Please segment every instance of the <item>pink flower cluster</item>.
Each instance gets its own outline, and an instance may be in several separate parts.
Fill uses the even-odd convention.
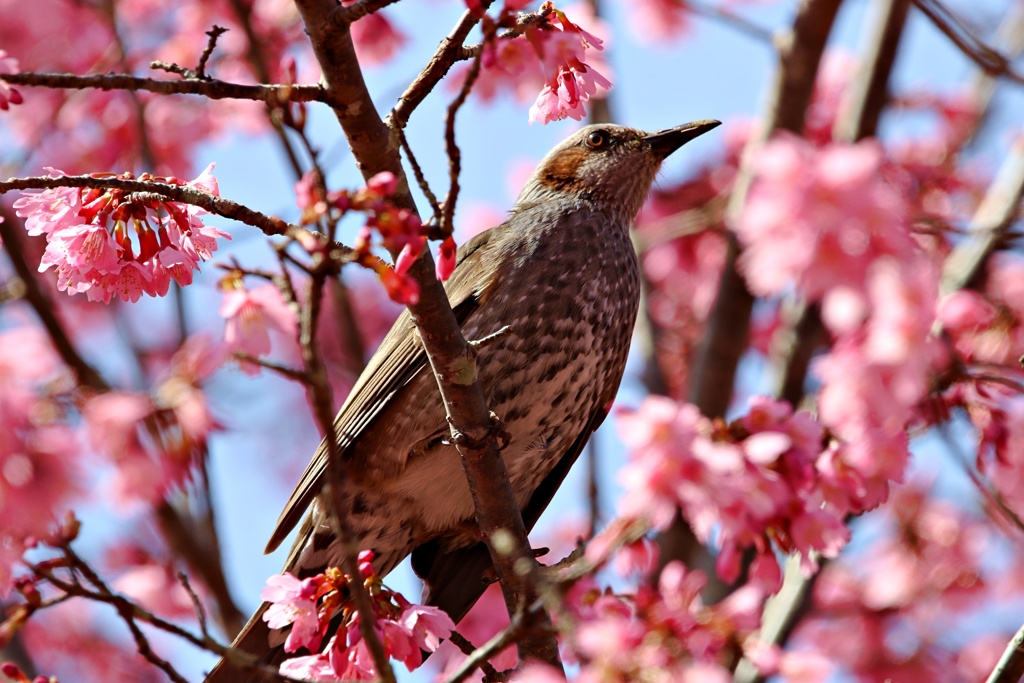
[[[24,218],[28,235],[46,235],[47,246],[38,270],[56,269],[58,290],[86,294],[89,300],[108,303],[115,294],[123,301],[136,302],[143,294],[162,296],[167,293],[172,279],[183,287],[190,284],[201,261],[210,259],[217,248],[217,237],[231,237],[220,230],[203,224],[199,217],[207,212],[195,206],[166,200],[138,200],[120,190],[58,188],[25,195],[14,203],[18,215]],[[214,195],[219,194],[212,164],[193,182],[143,175],[138,179],[192,188]],[[51,178],[60,178],[64,173],[49,168]],[[131,173],[119,177],[131,179]]]
[[[707,683],[725,683],[733,679],[727,668],[731,647],[745,642],[758,626],[765,593],[749,585],[713,607],[704,605],[700,596],[708,581],[701,571],[688,571],[681,562],[671,562],[662,571],[655,586],[644,584],[632,595],[619,597],[608,590],[601,590],[591,578],[583,579],[572,587],[566,599],[564,650],[568,661],[580,664],[577,683],[603,683],[609,681],[649,680],[657,682],[688,681]],[[517,683],[554,683],[565,679],[548,668],[529,666],[511,680]]]
[[[9,56],[6,51],[0,49],[0,110],[7,111],[10,105],[15,105],[23,103],[23,99],[19,91],[13,88],[2,79],[2,74],[14,74],[20,71],[19,65],[17,60]]]
[[[288,573],[269,577],[261,598],[270,604],[262,617],[272,629],[290,628],[284,646],[286,652],[293,653],[303,648],[315,653],[286,660],[280,667],[281,674],[315,680],[370,680],[377,677],[376,665],[360,632],[359,616],[350,600],[348,583],[360,579],[371,593],[376,620],[373,626],[389,657],[400,661],[411,671],[422,663],[422,651],[433,652],[455,627],[450,618],[438,608],[411,604],[399,594],[384,587],[372,566],[373,555],[369,550],[359,554],[360,577],[356,580],[335,568],[301,581]],[[343,615],[343,624],[319,653],[321,642],[326,635],[330,619],[340,610]]]
[[[351,24],[350,29],[357,56],[361,64],[365,66],[376,66],[385,63],[394,57],[402,46],[407,42],[407,37],[386,17],[386,12],[377,11],[363,17]],[[348,6],[354,4],[357,0],[343,0],[343,5]]]
[[[297,327],[297,319],[295,311],[285,303],[278,287],[272,284],[266,284],[251,290],[244,286],[241,275],[233,272],[221,280],[220,286],[223,293],[220,314],[225,320],[224,344],[226,353],[240,352],[255,357],[266,355],[271,349],[270,329],[276,330],[291,339],[295,338]],[[248,376],[260,373],[260,366],[242,359],[239,366]]]
[[[526,25],[523,36],[511,39],[500,38],[486,44],[479,77],[472,92],[486,101],[492,100],[499,91],[510,91],[523,103],[534,100],[529,113],[529,121],[545,123],[566,118],[581,120],[585,114],[584,104],[601,89],[609,89],[612,83],[600,72],[608,69],[597,53],[603,49],[603,40],[594,33],[604,34],[599,21],[586,4],[572,7],[572,16],[591,15],[586,21],[591,31],[568,19],[566,12],[555,8],[554,3],[545,1],[539,9],[544,23]],[[516,27],[521,29],[516,11],[526,4],[520,0],[505,3],[497,19],[482,15],[485,31]],[[469,2],[470,9],[478,11],[478,3]],[[456,79],[452,86],[461,87],[461,79]],[[459,72],[464,77],[469,67],[463,67]]]
[[[0,332],[0,519],[4,520],[0,528],[0,598],[5,598],[11,588],[12,568],[25,549],[49,534],[54,524],[66,510],[71,498],[78,492],[76,459],[78,447],[73,430],[63,421],[63,410],[57,398],[49,395],[45,388],[59,376],[60,366],[49,342],[39,328],[19,326]]]
[[[114,467],[109,495],[119,504],[155,503],[187,482],[210,434],[221,427],[212,415],[200,384],[223,363],[223,349],[204,336],[196,336],[187,340],[171,360],[168,371],[158,379],[153,394],[115,391],[89,396],[82,401],[81,410],[86,441],[100,461]]]
[[[943,358],[929,332],[935,320],[938,291],[938,271],[932,258],[911,234],[911,208],[892,179],[897,172],[888,165],[880,144],[870,139],[854,145],[830,144],[821,147],[787,134],[767,143],[756,158],[758,175],[737,230],[745,249],[740,263],[752,291],[761,295],[778,295],[792,285],[808,301],[821,303],[821,317],[834,338],[833,349],[812,367],[823,383],[819,399],[819,417],[840,440],[829,456],[833,471],[849,479],[847,501],[834,501],[840,508],[868,509],[885,500],[889,481],[901,481],[908,457],[906,428],[917,416],[917,406],[929,390],[931,374]]]
[[[936,500],[920,483],[894,488],[892,503],[885,507],[872,534],[873,542],[855,555],[828,565],[815,586],[812,610],[792,637],[796,647],[813,649],[833,662],[850,680],[959,681],[984,679],[992,670],[1010,634],[999,634],[996,647],[985,646],[983,638],[1000,627],[993,618],[992,603],[1005,602],[1010,583],[1019,585],[1018,560],[1006,558],[1007,576],[1001,577],[991,557],[1009,550],[1016,559],[1020,548],[1000,548],[990,525],[947,501]],[[951,619],[961,623],[975,623],[977,627],[960,631],[947,629]],[[970,646],[984,648],[972,656],[983,660],[973,663],[967,656]]]
[[[407,272],[426,247],[422,224],[416,215],[407,209],[396,208],[388,201],[397,189],[397,179],[393,173],[385,171],[377,174],[368,180],[366,186],[355,192],[343,190],[327,192],[312,171],[306,174],[295,186],[297,203],[302,212],[302,224],[312,224],[323,218],[333,221],[339,220],[349,211],[365,212],[367,218],[357,237],[355,247],[358,263],[375,272],[392,299],[400,303],[415,303],[419,296],[418,284]],[[435,271],[439,280],[446,281],[455,268],[456,243],[450,235],[440,245]],[[380,235],[380,246],[398,255],[392,268],[373,254],[375,232]]]
[[[545,78],[545,84],[529,112],[529,121],[544,124],[567,117],[579,121],[586,115],[584,104],[601,88],[606,90],[611,87],[610,81],[585,62],[587,49],[601,51],[602,41],[567,18],[565,12],[556,9],[553,2],[542,3],[540,10],[554,30],[528,30],[526,36],[540,60]]]
[[[824,429],[805,412],[794,413],[786,403],[760,398],[753,400],[749,414],[730,425],[704,418],[695,406],[660,397],[647,397],[636,411],[622,411],[618,423],[622,438],[630,449],[630,461],[619,474],[627,490],[619,508],[626,517],[647,519],[657,528],[666,529],[679,509],[703,543],[716,539],[721,549],[716,570],[725,581],[735,580],[739,571],[741,550],[752,547],[757,551],[760,564],[757,571],[770,591],[776,589],[779,575],[773,549],[801,553],[806,570],[814,567],[814,553],[834,558],[850,536],[842,518],[848,509],[833,505],[833,489],[843,490],[847,483],[821,467],[826,452]]]

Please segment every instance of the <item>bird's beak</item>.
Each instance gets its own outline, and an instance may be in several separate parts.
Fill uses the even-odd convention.
[[[681,125],[677,127],[664,130],[649,134],[643,138],[660,157],[664,159],[686,143],[719,126],[722,122],[715,120],[702,120]]]

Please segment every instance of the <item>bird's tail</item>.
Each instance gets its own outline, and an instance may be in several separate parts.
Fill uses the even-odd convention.
[[[270,603],[263,603],[242,629],[232,643],[232,648],[240,650],[259,658],[260,664],[276,669],[284,657],[283,645],[271,646],[270,641],[270,629],[262,617]],[[222,658],[204,679],[204,683],[261,683],[277,680],[274,676],[262,674],[229,656]]]

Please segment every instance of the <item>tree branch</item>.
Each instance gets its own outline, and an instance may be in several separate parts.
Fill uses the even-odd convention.
[[[1022,626],[1011,640],[992,673],[985,683],[1018,683],[1024,675],[1024,626]]]
[[[487,545],[511,615],[523,604],[533,604],[536,592],[527,577],[517,571],[517,562],[532,572],[537,566],[526,537],[526,531],[500,454],[491,415],[487,408],[476,370],[475,353],[462,335],[443,288],[434,275],[433,259],[427,249],[408,271],[420,286],[420,301],[408,306],[438,384],[467,476],[480,530]],[[399,182],[393,201],[397,206],[416,211],[400,161],[399,148],[393,133],[377,114],[356,58],[350,32],[337,30],[330,16],[336,5],[330,0],[300,0],[296,1],[323,73],[326,86],[333,99],[347,103],[346,107],[334,109],[363,176],[367,179],[384,170],[394,173]],[[391,127],[403,126],[409,114],[451,66],[459,46],[478,19],[467,11],[392,112]],[[518,646],[522,659],[538,659],[560,667],[556,641],[551,632],[550,620],[545,613],[538,617]],[[508,541],[500,551],[494,547],[496,534]],[[482,0],[483,10],[490,5],[489,0]]]
[[[131,194],[129,198],[141,201],[159,201],[170,200],[197,206],[210,212],[257,228],[269,236],[281,235],[296,236],[307,233],[324,239],[323,234],[308,230],[260,212],[221,196],[216,196],[195,188],[150,181],[109,177],[95,177],[91,175],[74,176],[13,178],[0,182],[0,195],[11,191],[33,189],[53,189],[63,187],[118,189]],[[336,258],[344,262],[355,260],[356,256],[354,249],[333,241],[332,246]]]
[[[914,5],[924,13],[941,32],[945,35],[970,59],[984,72],[993,76],[1004,77],[1019,84],[1024,84],[1024,75],[1015,71],[1010,60],[998,51],[990,47],[977,37],[973,33],[960,18],[939,0],[913,0]]]
[[[332,99],[321,86],[312,84],[252,85],[235,84],[213,79],[192,78],[180,79],[162,79],[138,77],[127,74],[99,74],[82,76],[73,74],[22,72],[14,74],[0,74],[0,79],[12,85],[79,90],[87,89],[139,91],[145,91],[168,95],[178,94],[197,95],[212,99],[237,99],[259,101],[275,106],[289,102],[307,102],[316,101],[331,105]]]

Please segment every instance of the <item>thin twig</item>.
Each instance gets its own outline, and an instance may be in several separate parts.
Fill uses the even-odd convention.
[[[447,236],[452,234],[454,229],[453,220],[458,195],[460,190],[459,179],[461,171],[461,153],[455,138],[455,122],[457,113],[468,97],[473,85],[480,74],[483,52],[482,50],[474,59],[460,91],[448,107],[445,124],[445,137],[446,151],[449,162],[449,189],[443,205],[440,225],[442,233]],[[493,40],[493,33],[485,33],[484,45]]]
[[[1018,683],[1024,675],[1024,626],[1022,626],[1011,640],[993,671],[985,683]]]
[[[179,571],[177,577],[182,586],[189,596],[194,608],[201,633],[204,638],[208,638],[209,636],[206,613],[198,596],[192,587],[185,572]]]
[[[464,40],[479,21],[479,17],[475,12],[467,10],[462,15],[455,27],[441,42],[427,66],[405,90],[387,118],[388,125],[392,128],[404,128],[411,114],[447,73],[457,60],[471,58],[462,54]],[[480,11],[486,11],[494,0],[480,0]]]
[[[441,209],[436,196],[432,191],[406,137],[404,128],[395,126],[394,131],[405,156],[411,167],[417,183],[427,200],[432,212],[432,217],[431,222],[440,222],[441,218]]]
[[[719,22],[737,31],[757,40],[771,44],[774,40],[774,32],[770,29],[766,28],[739,15],[725,6],[706,4],[697,0],[687,0],[681,4],[682,8],[700,16]]]
[[[468,657],[473,656],[477,649],[466,637],[456,631],[452,631],[448,638],[462,653]],[[483,671],[486,679],[491,680],[496,680],[499,675],[489,661],[483,660],[478,667]]]
[[[463,683],[478,669],[482,669],[488,663],[489,659],[503,650],[514,642],[525,629],[525,623],[524,614],[516,613],[511,618],[509,625],[483,645],[475,650],[444,683]]]
[[[400,0],[360,0],[360,1],[347,6],[339,4],[331,14],[330,19],[337,27],[345,27],[367,15],[374,13],[386,7],[399,1]]]
[[[197,78],[206,80],[210,78],[206,73],[206,66],[215,48],[219,37],[228,31],[229,29],[215,25],[205,34],[209,36],[209,40],[205,48],[200,57],[199,61],[195,70],[195,74]]]
[[[272,371],[288,379],[296,381],[305,384],[309,384],[309,378],[308,373],[302,370],[295,369],[276,363],[239,351],[235,351],[233,355],[239,360],[257,365]]]
[[[333,105],[330,97],[319,84],[242,85],[211,79],[162,79],[138,77],[127,74],[99,74],[82,76],[73,74],[21,72],[13,74],[0,74],[0,79],[12,85],[32,86],[48,88],[81,90],[85,89],[145,91],[168,95],[183,94],[203,96],[209,99],[235,99],[260,101],[275,105],[288,102],[308,102],[315,101]]]
[[[993,76],[1005,77],[1019,84],[1024,84],[1024,75],[1015,71],[1010,60],[1005,56],[982,41],[967,27],[962,19],[938,0],[913,0],[914,5],[918,7],[933,23],[948,38],[970,59],[985,72]]]
[[[331,389],[322,357],[316,341],[316,334],[321,309],[324,283],[327,276],[332,274],[332,265],[317,254],[313,259],[321,261],[307,287],[306,303],[300,317],[299,340],[308,378],[307,388],[317,424],[324,437],[328,453],[325,497],[331,509],[330,519],[340,546],[342,567],[349,576],[360,577],[357,558],[359,551],[344,503],[343,489],[346,478],[344,459],[335,435],[334,424],[334,409]],[[348,585],[359,616],[359,632],[368,646],[379,676],[384,683],[395,683],[395,674],[376,628],[376,620],[370,596],[363,581],[353,580]]]

